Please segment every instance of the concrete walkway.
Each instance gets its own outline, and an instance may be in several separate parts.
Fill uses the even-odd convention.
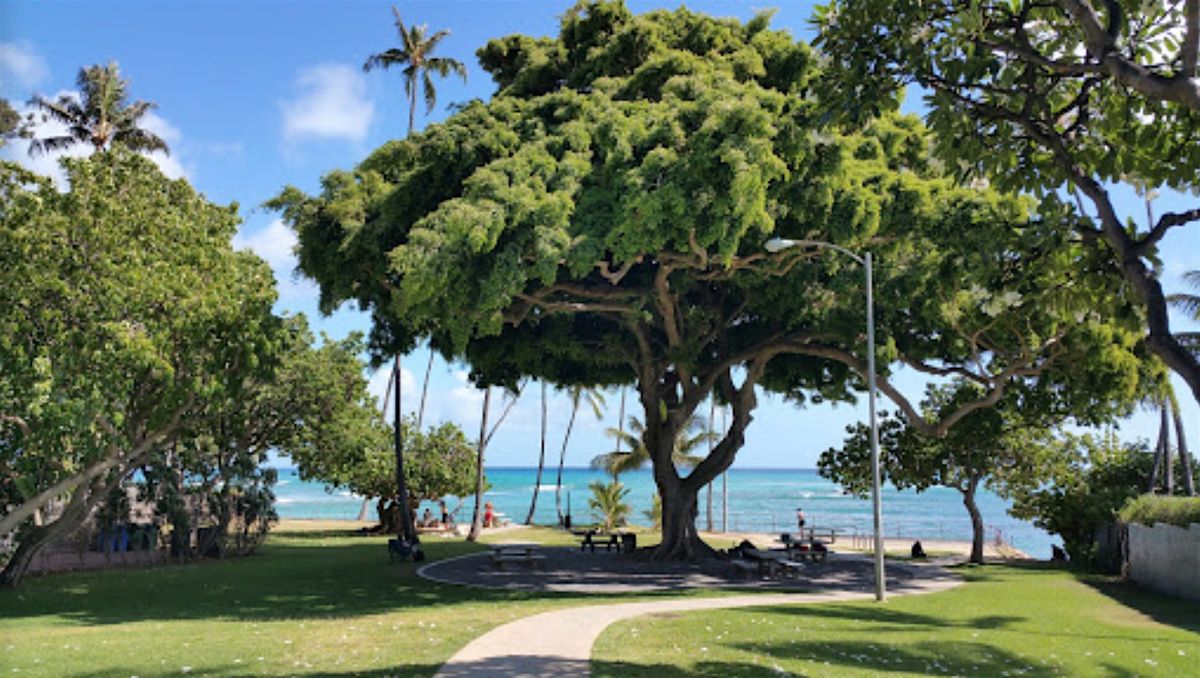
[[[873,592],[857,590],[829,590],[818,593],[771,594],[740,595],[716,598],[663,600],[577,607],[538,614],[500,626],[474,640],[449,659],[436,675],[440,678],[460,678],[468,676],[586,677],[590,675],[590,657],[593,644],[604,629],[616,622],[647,614],[800,603],[820,603],[873,599]],[[962,580],[941,568],[929,566],[908,568],[915,572],[900,586],[888,592],[890,596],[937,592],[957,586]]]

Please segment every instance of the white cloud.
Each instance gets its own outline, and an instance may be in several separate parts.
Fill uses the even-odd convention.
[[[0,42],[0,78],[6,89],[9,84],[15,83],[20,89],[31,89],[47,78],[49,74],[49,69],[45,61],[31,44],[25,40],[17,42]]]
[[[365,79],[359,70],[345,64],[323,64],[303,69],[296,81],[300,92],[296,98],[283,105],[284,137],[289,140],[308,138],[342,139],[357,142],[364,140],[374,117],[374,105],[367,97],[367,88]]]
[[[288,301],[303,299],[312,299],[318,296],[318,289],[314,282],[299,275],[296,271],[298,260],[294,250],[298,242],[295,234],[279,219],[275,219],[266,227],[254,233],[247,233],[245,223],[232,240],[234,249],[250,249],[269,264],[273,271],[277,281],[281,300]]]

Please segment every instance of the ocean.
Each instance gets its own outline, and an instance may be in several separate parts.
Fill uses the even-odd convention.
[[[872,532],[871,502],[842,493],[840,487],[810,469],[733,469],[727,472],[726,513],[722,511],[721,479],[713,482],[713,529],[746,532],[781,532],[795,528],[795,510],[802,507],[809,526],[838,529],[849,535],[868,535]],[[900,491],[885,485],[882,496],[884,534],[889,537],[962,540],[971,539],[971,524],[958,492],[948,488],[932,488],[922,492]],[[283,518],[352,519],[357,518],[363,500],[344,490],[328,490],[323,484],[303,481],[294,469],[280,469],[276,489],[278,514]],[[1049,559],[1051,544],[1059,541],[1030,523],[1008,516],[1009,502],[990,492],[981,489],[977,500],[987,528],[988,540],[1000,539],[1036,558]],[[487,468],[486,477],[491,486],[484,497],[512,522],[524,522],[530,506],[537,468]],[[609,480],[604,472],[587,468],[566,468],[563,472],[560,500],[564,513],[569,511],[575,523],[592,522],[589,482]],[[622,474],[621,480],[630,490],[627,500],[634,509],[631,523],[651,524],[644,512],[650,508],[654,485],[649,469]],[[557,467],[544,470],[534,521],[539,524],[557,524],[555,493]],[[470,521],[474,497],[465,498],[455,515],[459,523]],[[698,527],[707,530],[706,493],[701,491]],[[451,510],[460,505],[458,498],[447,499]],[[437,507],[427,502],[419,510],[429,507],[436,516]],[[375,518],[373,503],[368,517]]]

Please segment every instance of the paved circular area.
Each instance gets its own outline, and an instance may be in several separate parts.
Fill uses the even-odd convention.
[[[728,563],[716,561],[701,565],[652,562],[642,556],[600,552],[583,554],[572,548],[543,548],[538,551],[546,556],[540,570],[528,570],[519,565],[504,571],[493,568],[490,553],[475,554],[433,563],[420,569],[418,574],[437,581],[476,586],[494,586],[533,590],[599,593],[650,591],[690,587],[753,587],[767,590],[751,594],[716,597],[669,597],[657,600],[580,606],[537,614],[499,626],[467,644],[442,666],[434,678],[467,678],[477,676],[519,676],[525,678],[587,678],[590,674],[591,648],[599,634],[611,623],[647,614],[786,604],[820,603],[873,599],[873,562],[869,557],[832,554],[825,563],[808,564],[796,581],[747,581],[733,574]],[[962,583],[960,578],[937,566],[887,564],[888,595],[907,595],[942,591]]]
[[[649,561],[645,552],[630,554],[603,551],[585,552],[569,547],[542,547],[537,552],[545,557],[535,569],[516,563],[507,563],[502,570],[495,567],[488,551],[431,563],[418,570],[421,576],[438,582],[490,588],[504,588],[536,591],[603,594],[648,592],[694,588],[749,588],[779,591],[817,590],[874,591],[873,561],[867,556],[832,553],[823,563],[804,563],[796,578],[778,579],[749,578],[735,571],[731,563],[723,560],[712,560],[695,563]],[[888,589],[900,591],[912,585],[914,579],[929,580],[952,576],[939,568],[918,567],[889,563],[886,568]]]

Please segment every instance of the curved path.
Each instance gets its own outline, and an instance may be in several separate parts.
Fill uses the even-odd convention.
[[[873,599],[873,591],[857,589],[828,589],[818,593],[769,593],[698,599],[694,598],[582,606],[542,613],[504,624],[475,639],[448,660],[436,674],[437,678],[461,678],[467,676],[585,677],[590,675],[590,657],[593,644],[606,627],[616,622],[647,614],[768,605],[826,602]],[[914,567],[889,565],[889,570],[904,569],[905,578],[890,584],[889,596],[928,593],[945,590],[961,583],[961,579],[937,566]]]

